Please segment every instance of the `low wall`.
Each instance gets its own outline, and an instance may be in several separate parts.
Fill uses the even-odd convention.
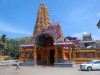
[[[71,61],[74,61],[75,59],[76,63],[81,63],[85,62],[89,60],[95,60],[93,59],[97,60],[95,59],[100,60],[100,50],[80,50],[78,51],[71,51]],[[68,51],[64,51],[64,55],[66,56],[64,56],[66,60],[69,60],[69,52]]]

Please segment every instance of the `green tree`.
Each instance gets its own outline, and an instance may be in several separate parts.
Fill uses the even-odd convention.
[[[4,33],[0,38],[0,54],[4,56],[6,55],[16,59],[18,59],[19,53],[19,48],[21,44],[26,44],[29,40],[31,38],[26,37],[24,38],[12,39],[8,39]]]
[[[65,40],[67,38],[69,40],[76,40],[77,38],[78,37],[73,37],[67,36],[66,38],[65,36]]]
[[[100,19],[97,24],[97,27],[100,28]]]
[[[6,53],[6,49],[5,51],[6,47],[6,36],[7,35],[3,34],[0,39],[0,53],[1,55],[5,55]]]
[[[6,41],[6,35],[4,33],[1,37],[1,40],[4,44]]]

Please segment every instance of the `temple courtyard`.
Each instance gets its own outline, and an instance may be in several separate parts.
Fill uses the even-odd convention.
[[[45,66],[39,66],[35,67],[31,66],[20,66],[21,69],[19,70],[15,70],[16,66],[6,66],[0,67],[0,75],[100,75],[100,70],[98,71],[80,71],[79,69],[79,65],[74,66],[73,68],[63,67],[59,67]]]

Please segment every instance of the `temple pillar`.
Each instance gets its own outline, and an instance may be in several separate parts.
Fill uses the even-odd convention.
[[[34,59],[33,59],[35,64],[37,64],[37,55],[36,50],[36,46],[34,46],[34,53],[33,51],[34,55]]]
[[[95,57],[97,60],[97,51],[95,51]]]
[[[55,63],[59,62],[58,61],[58,49],[56,45],[55,47]]]
[[[62,46],[61,53],[61,57],[64,61],[64,50]]]
[[[71,62],[71,52],[72,48],[70,46],[69,51],[69,62]]]
[[[73,55],[73,61],[75,61],[75,52],[73,48],[72,47]]]
[[[25,63],[26,59],[26,50],[25,49],[23,53],[24,55],[23,60]]]

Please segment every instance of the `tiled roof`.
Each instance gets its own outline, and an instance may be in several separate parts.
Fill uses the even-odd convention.
[[[78,43],[82,40],[69,40],[72,42],[77,46],[80,44]]]
[[[67,42],[60,42],[56,43],[58,42],[54,43],[54,45],[59,44],[57,45],[64,44],[73,44],[73,43],[69,41]]]
[[[71,42],[75,45],[78,46],[80,41],[82,40],[65,40],[65,42]]]

